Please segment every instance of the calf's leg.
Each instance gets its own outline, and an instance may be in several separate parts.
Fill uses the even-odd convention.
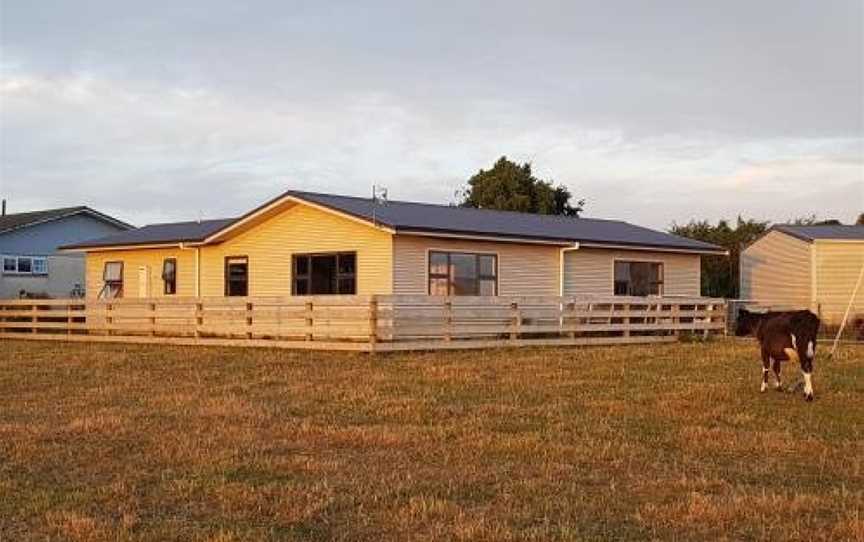
[[[781,364],[780,360],[772,359],[772,366],[775,377],[775,389],[778,391],[782,391],[781,374]]]
[[[768,375],[770,370],[771,364],[771,358],[767,351],[764,348],[762,351],[762,381],[761,385],[760,392],[765,392],[767,388],[768,379]]]
[[[804,395],[806,401],[813,401],[813,391],[812,380],[813,362],[815,355],[815,336],[806,341],[806,344],[802,344],[799,353],[801,369],[804,380]]]

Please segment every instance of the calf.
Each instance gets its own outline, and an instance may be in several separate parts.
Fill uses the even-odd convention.
[[[755,335],[760,344],[763,366],[761,390],[764,392],[767,387],[769,369],[773,369],[776,380],[775,389],[782,390],[780,378],[781,362],[789,360],[799,362],[804,380],[804,396],[807,401],[813,401],[812,375],[818,329],[820,324],[819,318],[811,312],[806,310],[796,311],[755,313],[742,308],[739,312],[736,331],[737,336]]]

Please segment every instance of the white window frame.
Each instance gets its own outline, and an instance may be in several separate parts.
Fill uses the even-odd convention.
[[[24,276],[47,276],[49,273],[48,258],[43,256],[29,256],[5,254],[0,257],[2,261],[2,270],[0,270],[3,275]],[[20,271],[20,260],[30,260],[30,271]],[[13,259],[15,270],[6,270],[6,262]],[[36,271],[35,267],[36,262],[42,263],[44,271]]]

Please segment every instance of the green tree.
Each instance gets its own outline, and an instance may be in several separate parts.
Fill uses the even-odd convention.
[[[840,221],[836,219],[820,219],[814,214],[810,214],[812,215],[802,217],[798,217],[793,220],[789,222],[789,224],[798,225],[808,226],[819,225],[843,225]]]
[[[481,170],[469,179],[466,186],[457,191],[458,205],[464,207],[505,210],[542,214],[571,216],[577,217],[584,207],[585,201],[580,199],[576,201],[575,205],[571,204],[572,195],[567,187],[538,179],[533,175],[530,163],[518,164],[503,156],[488,170]]]
[[[706,221],[693,221],[685,225],[673,224],[670,233],[715,244],[726,248],[729,252],[729,256],[702,256],[701,289],[704,296],[737,298],[739,294],[739,270],[740,252],[767,230],[769,223],[751,219],[745,220],[739,216],[734,227],[725,220],[720,220],[715,226]]]

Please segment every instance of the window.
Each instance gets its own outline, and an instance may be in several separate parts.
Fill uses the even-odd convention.
[[[614,295],[620,295],[639,296],[662,295],[663,285],[663,264],[654,262],[615,261]]]
[[[103,279],[104,285],[98,296],[101,299],[121,298],[123,294],[123,262],[113,261],[115,262],[106,262],[103,269]]]
[[[453,252],[429,251],[429,283],[428,290],[430,295],[447,295],[462,296],[466,295],[481,296],[492,296],[497,295],[497,255]]]
[[[292,256],[292,295],[325,295],[336,294],[351,295],[356,294],[356,253],[351,252],[343,253],[313,254],[300,254]]]
[[[44,275],[48,273],[47,258],[32,258],[32,273],[37,274]]]
[[[32,259],[28,257],[18,257],[18,273],[25,273],[27,274],[32,273]]]
[[[248,258],[244,257],[227,257],[225,260],[225,296],[248,296]]]
[[[164,286],[163,290],[165,295],[172,295],[176,294],[177,288],[176,280],[177,268],[177,260],[174,258],[168,258],[163,261],[162,277]]]
[[[47,258],[43,257],[21,256],[4,255],[2,258],[2,270],[4,274],[31,275],[48,275],[48,265]]]

